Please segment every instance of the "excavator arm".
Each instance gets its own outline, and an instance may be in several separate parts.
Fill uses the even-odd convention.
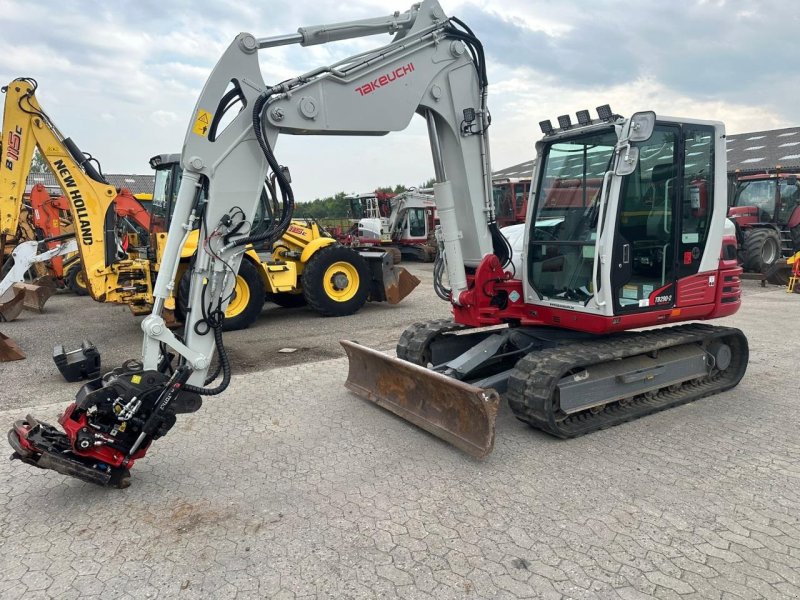
[[[202,212],[201,240],[190,290],[189,307],[207,306],[210,288],[218,290],[214,298],[228,296],[245,244],[269,238],[263,233],[218,245],[213,239],[228,237],[227,228],[241,220],[248,224],[253,220],[269,171],[274,174],[285,203],[284,227],[291,215],[293,192],[273,154],[279,135],[381,135],[406,128],[415,113],[423,115],[427,121],[437,179],[435,190],[447,263],[447,274],[455,299],[466,287],[465,267],[476,267],[485,255],[494,252],[487,133],[488,123],[482,69],[473,60],[469,45],[478,43],[470,33],[454,26],[434,0],[429,0],[400,15],[328,26],[300,28],[297,34],[260,39],[246,33],[238,35],[215,66],[201,94],[184,144],[181,161],[183,174],[154,295],[159,309],[170,295],[184,234]],[[394,40],[389,44],[269,87],[262,81],[257,51],[291,43],[307,45],[381,33],[395,33]],[[203,315],[189,315],[182,343],[164,328],[157,310],[142,324],[145,331],[144,368],[154,368],[161,359],[159,344],[166,343],[195,364],[191,382],[202,382],[215,341],[194,324]],[[198,211],[196,201],[198,186],[207,186],[208,200]],[[228,110],[241,109],[230,121]]]
[[[230,383],[231,368],[222,340],[222,322],[240,262],[248,244],[278,240],[290,223],[295,199],[289,182],[273,153],[279,135],[380,135],[405,128],[416,112],[427,120],[437,181],[435,195],[441,223],[441,243],[447,255],[446,269],[454,299],[466,288],[466,268],[476,267],[495,247],[487,134],[486,81],[481,45],[468,29],[446,18],[436,0],[426,0],[400,15],[301,29],[295,34],[263,39],[244,33],[236,37],[214,68],[199,97],[184,142],[181,158],[183,173],[155,286],[153,312],[141,322],[144,335],[141,361],[130,362],[83,387],[59,421],[65,433],[30,416],[16,423],[8,437],[18,459],[102,485],[127,486],[132,463],[143,457],[152,441],[166,434],[176,421],[176,415],[199,409],[202,396],[220,394]],[[275,85],[266,86],[260,73],[258,51],[291,43],[307,45],[383,33],[395,34],[390,44]],[[184,239],[199,221],[199,243],[191,274],[188,309],[182,338],[168,329],[161,314],[166,300],[172,295]],[[251,226],[271,171],[283,210],[266,229]],[[83,175],[71,155],[48,160],[63,183]],[[43,143],[58,142],[41,111],[34,110]],[[99,241],[86,244],[80,214],[75,214],[80,244],[96,251]],[[210,374],[213,353],[218,357],[218,368]],[[25,96],[24,84],[14,90]],[[91,256],[95,263],[108,257]]]

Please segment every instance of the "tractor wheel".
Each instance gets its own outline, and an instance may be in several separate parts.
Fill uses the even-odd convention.
[[[370,278],[369,268],[363,257],[353,250],[335,243],[318,250],[305,265],[302,276],[303,293],[310,307],[324,316],[346,316],[356,313],[365,303],[369,294]]]
[[[65,278],[67,288],[78,296],[85,296],[89,295],[88,287],[85,273],[84,273],[81,262],[78,263],[70,267]]]
[[[305,306],[307,302],[303,294],[301,293],[279,292],[280,293],[268,294],[266,299],[283,308],[295,308]]]
[[[764,275],[770,284],[785,287],[787,286],[792,270],[791,265],[787,264],[785,260],[779,260],[774,264],[764,271]]]
[[[235,286],[232,297],[225,312],[225,318],[223,324],[223,331],[232,331],[248,328],[260,315],[265,299],[265,289],[263,281],[257,269],[250,260],[244,258],[241,262],[236,278]],[[187,312],[186,310],[191,282],[190,277],[191,269],[187,269],[181,279],[179,287],[176,305],[176,316],[181,320],[185,320]]]
[[[781,258],[781,242],[777,232],[770,228],[759,228],[748,231],[745,235],[743,246],[744,246],[744,270],[754,272],[766,272],[777,260]]]

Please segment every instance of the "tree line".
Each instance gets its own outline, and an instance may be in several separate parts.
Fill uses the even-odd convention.
[[[307,202],[296,202],[295,207],[294,216],[300,218],[325,219],[335,219],[348,218],[350,207],[348,197],[350,195],[344,192],[340,192],[334,195],[322,198],[318,198]],[[380,187],[375,190],[377,192],[385,192],[399,194],[408,190],[407,186],[400,184],[394,186]],[[423,188],[430,188],[436,180],[430,179],[418,187]]]

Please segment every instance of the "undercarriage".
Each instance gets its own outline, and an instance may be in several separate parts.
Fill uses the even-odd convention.
[[[490,407],[490,397],[502,392],[516,417],[534,427],[560,438],[576,437],[733,388],[743,376],[748,362],[748,343],[739,329],[697,324],[600,336],[544,327],[508,327],[473,329],[442,320],[416,324],[408,328],[397,345],[397,360],[349,342],[345,347],[351,360],[347,385],[351,390],[447,440],[476,457],[483,457],[492,451],[496,405]],[[483,424],[476,428],[475,408],[484,397]],[[482,433],[467,444],[454,443],[450,437],[463,439],[476,429]],[[445,404],[455,408],[446,411],[438,410],[444,397],[452,398]],[[409,370],[403,363],[424,367]]]

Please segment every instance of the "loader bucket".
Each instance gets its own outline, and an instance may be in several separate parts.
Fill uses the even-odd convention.
[[[495,390],[476,387],[403,360],[395,358],[348,340],[340,340],[348,356],[349,366],[348,375],[345,386],[359,396],[373,402],[477,458],[483,458],[492,452],[495,436],[495,424],[500,398]]]
[[[24,294],[24,300],[23,304],[25,309],[41,313],[44,309],[44,306],[47,301],[56,291],[55,285],[49,278],[41,278],[35,283],[19,283],[14,285],[14,288],[23,290]]]
[[[420,280],[402,267],[396,266],[392,266],[384,270],[384,286],[386,299],[389,304],[397,304],[414,290],[419,285]]]
[[[372,301],[385,301],[391,304],[397,304],[413,291],[421,281],[402,267],[396,266],[391,253],[380,250],[381,251],[360,251],[361,256],[369,263],[371,282],[369,298]]]
[[[0,332],[0,362],[6,362],[20,360],[25,358],[25,356],[14,341]]]
[[[0,297],[0,322],[9,322],[15,320],[23,310],[23,306],[25,294],[23,290],[13,288]]]

